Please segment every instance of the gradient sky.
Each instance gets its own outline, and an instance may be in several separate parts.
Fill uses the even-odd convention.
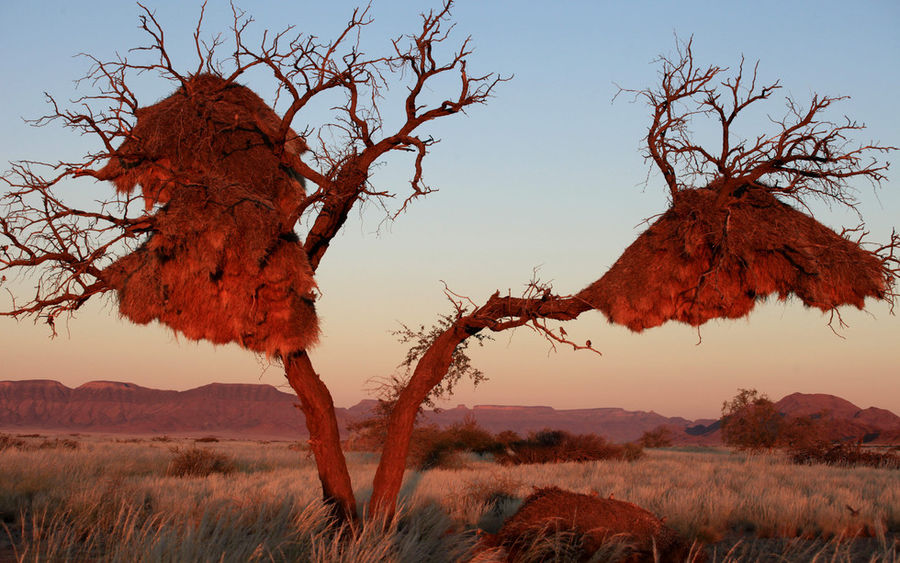
[[[311,356],[339,406],[350,406],[366,396],[367,379],[391,374],[405,352],[389,333],[402,323],[429,324],[449,308],[440,281],[480,303],[496,289],[520,291],[536,266],[558,293],[574,293],[601,276],[642,230],[641,220],[666,209],[666,192],[658,175],[642,186],[648,170],[639,153],[648,122],[647,107],[622,98],[612,102],[617,87],[642,88],[655,84],[657,67],[650,63],[659,53],[672,53],[676,36],[693,37],[696,62],[734,67],[742,56],[759,63],[762,81],[781,79],[784,87],[768,106],[771,113],[781,114],[783,94],[806,103],[813,92],[851,96],[831,116],[847,115],[869,126],[859,139],[900,146],[900,116],[895,103],[900,86],[900,5],[892,0],[852,5],[846,2],[467,2],[454,7],[455,38],[473,36],[472,74],[495,71],[515,78],[499,87],[489,104],[438,122],[423,131],[440,139],[424,164],[427,182],[441,190],[416,203],[392,225],[383,225],[384,213],[373,206],[353,215],[321,264],[317,278],[324,295],[318,305],[324,337]],[[747,320],[707,323],[701,330],[670,324],[638,335],[608,324],[600,313],[588,313],[565,327],[574,340],[590,339],[604,356],[561,349],[554,354],[543,339],[526,328],[501,334],[471,355],[490,380],[475,388],[464,382],[449,403],[547,405],[559,408],[616,407],[656,411],[667,416],[713,417],[738,388],[755,388],[775,399],[794,391],[837,394],[863,407],[876,406],[900,412],[900,322],[883,303],[869,302],[867,311],[843,310],[848,327],[837,337],[827,326],[828,317],[795,301],[762,303]],[[127,381],[150,387],[186,389],[214,382],[285,384],[279,368],[233,345],[219,347],[188,341],[159,326],[136,326],[118,318],[115,304],[109,299],[87,304],[51,341],[46,326],[0,318],[0,379],[54,378],[72,387],[96,379]],[[30,128],[21,119],[45,114],[42,91],[67,99],[89,90],[72,82],[86,72],[87,62],[72,56],[83,51],[106,59],[146,41],[137,28],[139,7],[122,1],[84,2],[3,0],[0,9],[0,159],[4,161],[77,158],[97,145],[58,127]],[[342,29],[355,3],[342,1],[252,2],[245,7],[255,18],[254,32],[294,24],[299,31],[329,38]],[[364,45],[369,53],[385,52],[392,37],[417,29],[424,2],[375,1],[371,11],[377,21],[365,30]],[[885,240],[900,221],[900,172],[895,168],[879,191],[859,184],[860,206],[873,240]],[[183,2],[149,2],[166,31],[175,64],[184,70],[197,64],[190,37],[200,9]],[[375,188],[406,189],[411,163],[399,158],[374,171]],[[226,32],[232,12],[225,1],[210,0],[204,30]],[[169,94],[170,84],[148,78],[140,80],[139,99],[147,105]],[[88,182],[67,184],[67,197],[86,201],[110,192],[107,187]],[[857,224],[854,214],[816,207],[821,221],[835,228]],[[323,123],[329,117],[321,108],[299,115],[294,128]],[[272,85],[255,77],[246,83],[271,101]],[[16,280],[12,289],[26,294],[30,280]],[[766,123],[745,123],[751,135]]]

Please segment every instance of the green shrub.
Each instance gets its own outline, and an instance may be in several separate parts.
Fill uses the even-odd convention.
[[[229,474],[235,470],[235,464],[233,458],[225,454],[211,450],[193,447],[182,449],[177,447],[172,449],[174,455],[167,467],[166,474],[170,476],[183,477],[207,476],[213,473]]]

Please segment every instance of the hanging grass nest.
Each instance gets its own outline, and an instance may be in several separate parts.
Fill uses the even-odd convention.
[[[886,298],[893,277],[879,256],[779,200],[765,189],[747,187],[721,202],[717,192],[709,189],[693,189],[680,191],[674,204],[628,247],[608,272],[577,295],[593,307],[602,311],[610,321],[638,331],[675,320],[697,326],[713,318],[738,318],[748,314],[759,300],[776,293],[781,300],[795,294],[805,305],[828,311],[842,305],[853,305],[861,309],[867,297]]]
[[[185,85],[165,100],[137,112],[137,125],[100,174],[115,183],[118,192],[128,193],[140,186],[148,211],[158,204],[149,238],[136,251],[120,258],[103,272],[107,282],[116,290],[121,314],[140,325],[156,320],[193,339],[220,343],[235,342],[246,348],[273,356],[308,348],[317,341],[318,329],[314,303],[315,280],[306,253],[293,231],[294,213],[304,196],[303,184],[292,165],[305,145],[298,137],[288,143],[280,156],[273,142],[281,120],[253,91],[214,76],[202,75],[188,79]]]

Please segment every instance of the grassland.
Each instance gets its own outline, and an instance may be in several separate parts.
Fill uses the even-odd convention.
[[[467,457],[460,468],[408,473],[401,496],[401,516],[395,523],[373,522],[352,537],[329,526],[328,512],[319,499],[319,486],[313,461],[297,444],[226,441],[195,444],[233,458],[232,472],[197,478],[166,476],[175,448],[193,448],[193,440],[133,441],[81,436],[64,438],[78,442],[77,448],[41,437],[19,438],[31,447],[8,447],[0,453],[0,560],[34,561],[65,560],[251,561],[256,560],[361,561],[455,561],[468,558],[480,532],[494,532],[535,486],[555,485],[578,492],[593,492],[638,504],[665,518],[667,524],[690,540],[704,545],[712,561],[783,560],[900,561],[900,470],[793,465],[780,456],[749,456],[720,451],[651,450],[640,460],[501,467],[486,460]],[[349,453],[349,462],[360,508],[365,506],[376,461],[374,454]]]

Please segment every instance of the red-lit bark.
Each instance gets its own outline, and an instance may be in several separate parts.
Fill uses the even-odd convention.
[[[315,458],[324,499],[335,506],[337,514],[342,519],[353,520],[357,518],[355,498],[345,458],[341,447],[340,434],[332,398],[327,387],[315,371],[306,352],[299,352],[284,359],[285,372],[287,380],[301,401],[301,408],[304,414],[309,435],[308,444]]]

